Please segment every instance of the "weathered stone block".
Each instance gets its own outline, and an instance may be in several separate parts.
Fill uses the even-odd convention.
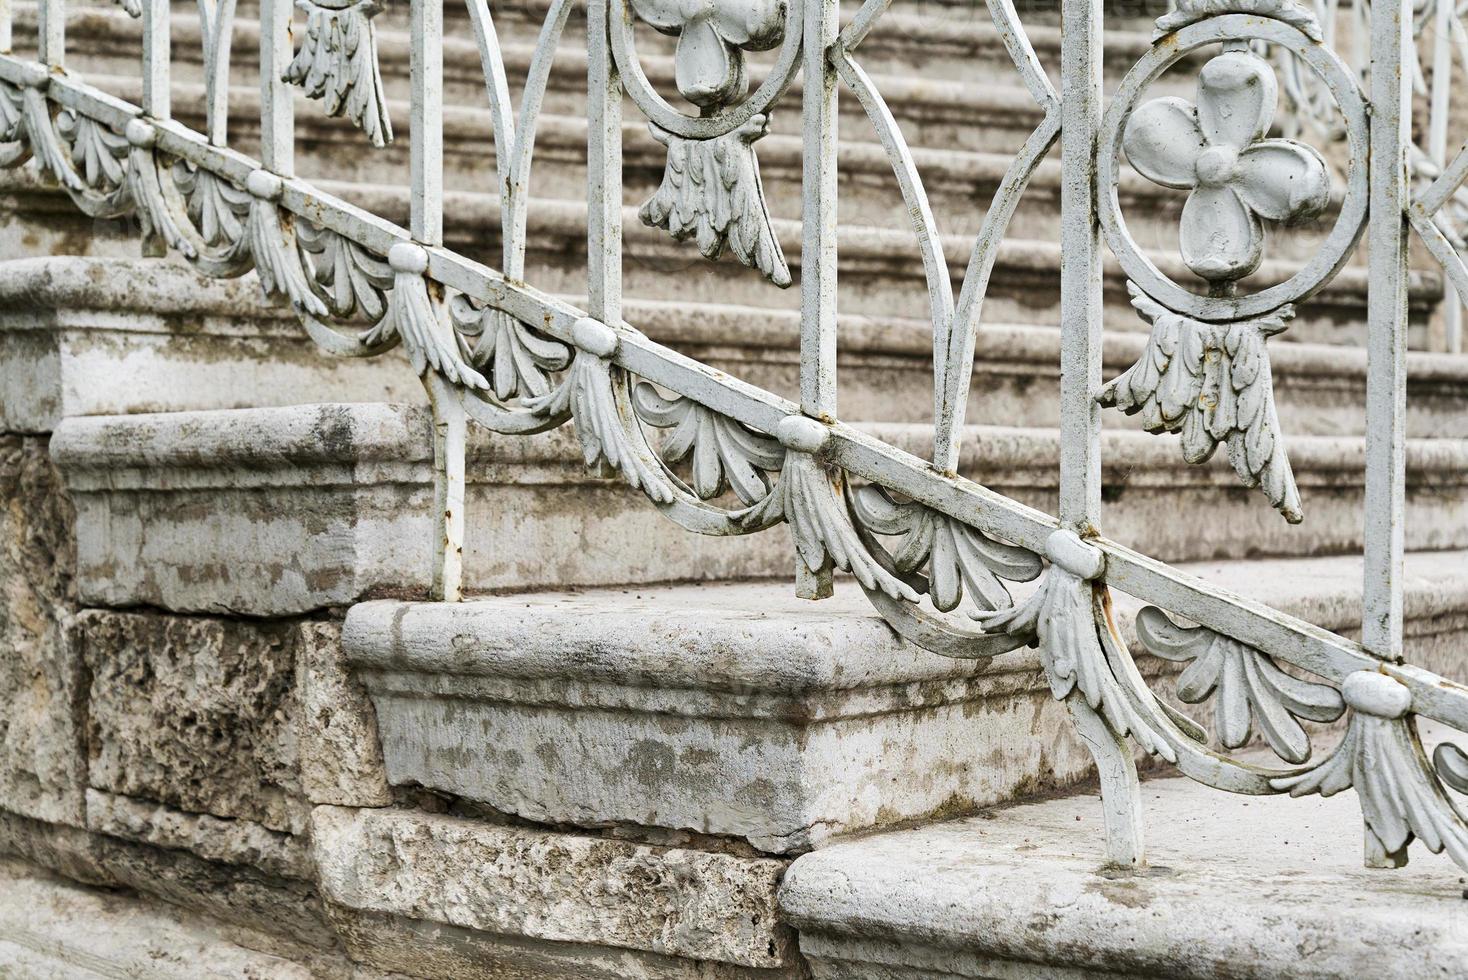
[[[790,954],[790,935],[776,922],[774,896],[785,862],[489,824],[460,818],[409,811],[319,807],[312,814],[311,841],[323,897],[345,908],[541,942],[586,944],[763,968],[780,967]]]
[[[252,621],[86,610],[78,618],[78,633],[90,675],[89,785],[112,794],[150,799],[191,812],[255,821],[275,832],[299,833],[311,802],[385,806],[390,800],[371,706],[359,685],[347,676],[341,661],[337,623]]]
[[[504,597],[453,604],[365,603],[350,611],[343,636],[348,656],[376,704],[390,781],[428,786],[536,821],[592,826],[628,823],[742,837],[763,851],[801,852],[834,834],[964,810],[1086,773],[1090,763],[1026,653],[990,667],[938,657],[905,644],[850,591],[817,605],[794,598],[780,585],[742,585]]]
[[[85,764],[82,724],[86,684],[80,658],[67,631],[74,597],[73,513],[42,438],[0,434],[0,808],[51,822],[82,823]]]
[[[265,299],[254,275],[235,280],[207,280],[178,262],[53,256],[0,263],[0,431],[51,432],[67,416],[249,407],[317,400],[423,400],[421,385],[399,354],[369,359],[331,358],[315,348],[288,307]]]
[[[84,656],[90,673],[89,785],[112,793],[150,798],[189,811],[254,820],[275,831],[300,832],[307,808],[301,798],[295,698],[295,630],[294,625],[87,610],[77,619]]]

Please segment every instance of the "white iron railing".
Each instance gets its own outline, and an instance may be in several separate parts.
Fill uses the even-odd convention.
[[[988,0],[995,26],[1043,117],[1000,182],[955,297],[934,214],[901,131],[859,59],[860,46],[891,0],[868,0],[842,29],[836,0],[588,0],[588,300],[584,311],[524,284],[528,187],[537,118],[570,0],[552,0],[516,112],[486,0],[467,2],[493,114],[504,248],[497,270],[443,248],[443,0],[411,0],[411,225],[406,230],[298,180],[293,171],[293,83],[355,121],[378,146],[391,137],[373,37],[374,0],[305,0],[306,33],[293,51],[290,0],[261,0],[260,161],[229,149],[225,127],[233,0],[201,0],[207,92],[204,133],[171,119],[169,0],[137,0],[143,29],[141,105],[126,104],[65,71],[62,0],[40,0],[37,61],[0,55],[0,164],[33,158],[91,216],[137,215],[145,231],[214,276],[257,270],[265,291],[291,302],[313,339],[330,354],[360,358],[402,345],[432,398],[440,527],[436,595],[460,598],[466,425],[522,435],[572,423],[589,464],[608,467],[689,532],[733,536],[789,525],[800,595],[829,596],[833,568],[852,573],[882,616],[908,640],[944,656],[980,659],[1035,644],[1056,697],[1066,702],[1102,773],[1109,860],[1129,866],[1143,859],[1133,742],[1203,783],[1238,793],[1332,793],[1355,786],[1362,803],[1368,864],[1401,864],[1414,837],[1468,869],[1468,825],[1447,789],[1468,793],[1468,755],[1446,742],[1428,759],[1416,735],[1419,716],[1468,732],[1468,688],[1403,662],[1402,596],[1407,248],[1414,228],[1464,297],[1468,272],[1451,244],[1445,211],[1468,175],[1468,146],[1448,160],[1436,122],[1423,149],[1410,141],[1414,17],[1398,0],[1369,8],[1370,94],[1332,48],[1318,13],[1287,0],[1187,0],[1159,21],[1157,41],[1105,100],[1099,0],[1065,0],[1059,88],[1038,60],[1010,0]],[[1359,644],[1215,587],[1103,537],[1100,530],[1100,408],[1140,413],[1148,430],[1178,432],[1188,461],[1201,463],[1223,444],[1238,475],[1294,523],[1304,516],[1274,406],[1266,338],[1285,329],[1294,306],[1333,279],[1365,233],[1370,261],[1364,615]],[[800,404],[790,403],[653,342],[622,318],[621,116],[624,94],[646,115],[669,157],[663,183],[641,217],[713,257],[726,249],[778,287],[792,278],[768,219],[755,152],[771,109],[801,73],[804,142]],[[836,98],[842,86],[865,108],[917,229],[933,329],[935,434],[931,461],[897,450],[839,421],[836,398]],[[1058,139],[1063,173],[1060,510],[1054,518],[955,475],[982,303],[1001,240],[1030,175]],[[1323,212],[1332,193],[1324,157],[1302,141],[1269,138],[1278,82],[1260,47],[1287,55],[1289,90],[1333,107],[1349,152],[1335,228],[1293,278],[1255,293],[1236,288],[1262,259],[1261,219],[1295,220]],[[1200,294],[1164,275],[1131,239],[1115,192],[1123,157],[1148,179],[1190,191],[1181,219],[1184,262],[1210,286]],[[1183,700],[1216,699],[1217,740],[1150,691],[1111,619],[1111,588],[1147,600],[1137,631],[1150,653],[1189,664]],[[1115,255],[1153,332],[1143,358],[1120,378],[1101,383],[1102,244]],[[637,61],[634,21],[678,37],[677,89],[699,112],[683,112],[656,91]],[[1149,82],[1201,49],[1217,50],[1199,72],[1197,101],[1142,98]],[[1345,738],[1318,760],[1302,725],[1345,717]],[[1256,729],[1283,763],[1269,769],[1233,756]],[[773,50],[773,67],[751,94],[742,51]],[[1004,583],[1043,578],[1017,607]],[[10,52],[9,9],[0,0],[0,49]]]

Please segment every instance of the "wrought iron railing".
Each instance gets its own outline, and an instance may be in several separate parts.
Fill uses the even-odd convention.
[[[460,599],[466,426],[520,435],[572,424],[588,463],[612,470],[690,533],[737,536],[788,525],[800,595],[829,596],[835,568],[852,573],[882,616],[912,643],[946,656],[982,659],[1035,644],[1055,696],[1065,701],[1102,774],[1109,860],[1127,866],[1143,860],[1134,743],[1209,786],[1246,794],[1359,792],[1369,865],[1401,864],[1414,837],[1468,868],[1468,824],[1447,790],[1468,792],[1468,755],[1446,742],[1428,759],[1416,734],[1418,716],[1468,731],[1468,688],[1403,662],[1403,536],[1407,250],[1415,228],[1464,297],[1468,275],[1441,222],[1468,174],[1468,146],[1449,160],[1435,128],[1424,151],[1438,171],[1409,180],[1413,15],[1399,0],[1370,7],[1370,95],[1333,49],[1317,12],[1286,0],[1187,0],[1158,22],[1157,39],[1108,100],[1103,97],[1099,0],[1065,0],[1059,86],[1038,60],[1010,0],[989,0],[990,14],[1021,80],[1044,114],[997,188],[955,297],[933,212],[901,130],[860,61],[861,44],[891,0],[868,0],[842,28],[836,0],[719,0],[691,7],[664,0],[590,0],[588,7],[588,299],[583,310],[524,283],[529,173],[550,62],[568,22],[569,0],[551,2],[516,113],[486,0],[467,2],[493,117],[504,248],[497,270],[443,247],[442,0],[411,0],[411,222],[406,230],[320,190],[293,173],[293,84],[383,143],[391,136],[373,37],[374,0],[305,0],[306,30],[293,50],[290,0],[260,0],[260,161],[225,145],[231,0],[202,0],[207,127],[195,133],[170,118],[169,0],[137,0],[143,31],[141,105],[123,103],[65,70],[62,0],[40,0],[37,61],[0,55],[0,162],[13,167],[31,156],[91,216],[136,215],[145,231],[212,276],[257,271],[265,291],[291,302],[310,336],[331,355],[371,357],[401,344],[427,388],[434,413],[438,514],[435,594]],[[1359,644],[1214,586],[1103,537],[1100,528],[1100,408],[1140,413],[1147,429],[1177,433],[1188,462],[1203,462],[1222,444],[1239,477],[1294,523],[1304,515],[1273,401],[1267,338],[1287,328],[1293,306],[1333,279],[1365,233],[1370,266],[1363,620]],[[778,287],[792,279],[766,210],[755,152],[769,113],[799,74],[804,137],[799,404],[760,390],[650,340],[622,318],[621,120],[625,93],[667,148],[666,174],[640,217],[713,257],[726,250]],[[933,329],[935,445],[927,461],[884,444],[837,418],[836,93],[844,86],[864,107],[916,227]],[[1053,518],[955,474],[982,306],[1000,242],[1031,174],[1057,139],[1063,156],[1060,513]],[[1328,95],[1347,145],[1345,187],[1332,232],[1293,278],[1255,293],[1238,288],[1262,257],[1261,222],[1319,215],[1333,196],[1324,157],[1304,142],[1270,137],[1278,82],[1259,45],[1289,54],[1290,87]],[[1114,191],[1123,157],[1148,179],[1190,192],[1180,220],[1183,260],[1209,287],[1200,293],[1165,276],[1130,237]],[[1102,384],[1100,266],[1104,241],[1124,270],[1152,337],[1140,362]],[[1145,600],[1136,631],[1148,652],[1188,664],[1176,693],[1187,703],[1216,698],[1217,740],[1149,689],[1112,618],[1111,588]],[[640,69],[632,25],[639,20],[677,38],[676,89],[697,111],[674,107]],[[1143,99],[1149,81],[1206,48],[1195,99]],[[1302,723],[1342,719],[1344,739],[1317,759]],[[1256,729],[1282,764],[1266,768],[1237,753]],[[750,93],[744,51],[773,50],[773,65]],[[1038,588],[1015,606],[1005,583],[1039,579]],[[10,51],[9,10],[0,5],[0,49]]]

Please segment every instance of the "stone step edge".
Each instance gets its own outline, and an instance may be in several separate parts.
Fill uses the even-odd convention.
[[[51,455],[73,490],[107,490],[124,486],[174,488],[179,472],[197,473],[196,486],[208,486],[211,472],[221,473],[231,486],[240,486],[240,466],[259,469],[271,485],[314,482],[305,469],[363,464],[425,464],[432,457],[427,408],[366,402],[113,416],[86,416],[65,418],[51,439]],[[977,465],[1052,468],[1060,456],[1059,430],[987,425],[965,425],[959,472]],[[1102,434],[1106,467],[1133,474],[1157,470],[1173,480],[1181,472],[1233,481],[1227,460],[1218,456],[1205,467],[1188,466],[1181,458],[1176,437],[1129,430],[1107,430]],[[504,436],[473,426],[469,444],[469,462],[578,464],[581,449],[568,425],[536,436]],[[1297,436],[1290,440],[1290,457],[1303,486],[1311,472],[1352,474],[1364,470],[1364,437]],[[1468,478],[1468,439],[1408,439],[1406,456],[1409,474]],[[851,423],[858,428],[903,451],[922,456],[930,449],[932,427],[921,423]]]
[[[818,976],[878,976],[891,980],[1059,975],[1162,977],[1179,980],[1232,976],[1269,980],[1320,980],[1347,976],[1460,977],[1468,950],[1468,920],[1462,915],[1462,873],[1446,859],[1416,846],[1408,869],[1368,871],[1360,867],[1361,815],[1351,792],[1330,798],[1237,797],[1174,776],[1141,784],[1152,857],[1150,870],[1130,875],[1101,871],[1102,823],[1099,799],[1088,794],[995,810],[981,817],[841,842],[798,858],[785,876],[779,900]]]
[[[229,325],[231,335],[256,335],[265,324],[280,323],[270,334],[296,336],[300,329],[290,308],[263,296],[253,273],[234,280],[209,279],[176,260],[51,256],[0,260],[0,305],[12,310],[23,309],[206,315],[251,323]],[[800,311],[732,304],[629,299],[623,303],[628,323],[661,343],[797,351]],[[848,313],[839,315],[840,343],[839,352],[931,358],[931,328],[923,321],[903,317]],[[975,371],[1001,364],[1034,364],[1058,373],[1059,326],[985,322],[978,331]],[[1298,376],[1365,380],[1366,351],[1342,345],[1289,341],[1287,333],[1270,345],[1271,368],[1277,378]],[[1410,386],[1468,387],[1468,354],[1408,351],[1408,377]],[[1147,339],[1139,330],[1112,328],[1103,335],[1103,366],[1119,371],[1128,368],[1143,351]],[[0,330],[90,328],[86,320],[49,322],[0,319]],[[149,324],[149,332],[172,333],[166,320]],[[584,303],[583,296],[565,295],[566,301]]]
[[[1037,651],[1022,648],[980,666],[926,652],[895,636],[856,588],[841,589],[833,598],[814,603],[796,598],[787,582],[748,582],[622,586],[477,596],[452,604],[382,599],[355,604],[347,613],[341,640],[348,660],[356,670],[423,672],[663,689],[699,689],[742,695],[758,692],[784,697],[978,677],[995,690],[1040,690],[1044,685]],[[1361,559],[1355,555],[1318,558],[1259,558],[1176,563],[1177,569],[1330,631],[1351,634],[1359,628]],[[1417,627],[1436,627],[1444,617],[1468,615],[1468,550],[1407,553],[1403,616]],[[1119,630],[1149,674],[1176,672],[1138,645],[1133,619],[1145,601],[1114,592]],[[594,623],[594,629],[558,634],[553,656],[514,646],[513,636],[539,636],[554,623]],[[1021,599],[1034,585],[1017,583],[1011,590]],[[670,631],[648,630],[651,621]]]

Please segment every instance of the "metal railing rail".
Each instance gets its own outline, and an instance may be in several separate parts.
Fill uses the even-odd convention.
[[[401,344],[431,396],[440,530],[434,594],[461,598],[465,439],[470,422],[506,434],[573,425],[588,464],[613,469],[671,519],[696,534],[736,535],[789,526],[801,595],[829,596],[834,568],[851,572],[885,620],[910,641],[944,656],[985,659],[1027,644],[1037,646],[1055,697],[1065,701],[1102,774],[1109,861],[1128,866],[1144,860],[1133,742],[1199,781],[1230,792],[1328,795],[1354,786],[1362,803],[1368,864],[1400,865],[1413,838],[1468,867],[1468,824],[1448,791],[1468,792],[1468,755],[1446,742],[1428,759],[1416,734],[1418,715],[1468,732],[1468,688],[1403,661],[1402,596],[1407,245],[1415,227],[1465,297],[1468,272],[1435,220],[1468,175],[1468,145],[1413,191],[1409,178],[1412,12],[1399,1],[1372,5],[1370,98],[1324,38],[1315,14],[1289,0],[1187,0],[1159,21],[1157,40],[1107,102],[1101,86],[1102,35],[1099,0],[1064,0],[1060,86],[1041,67],[1010,0],[989,0],[995,26],[1043,117],[999,185],[955,297],[934,214],[901,131],[857,55],[891,0],[868,0],[842,29],[836,0],[718,0],[691,17],[669,0],[588,0],[588,299],[585,311],[524,284],[528,184],[538,115],[570,0],[551,3],[516,113],[486,0],[467,0],[494,120],[504,251],[497,270],[443,247],[443,0],[411,0],[411,218],[406,230],[320,190],[294,174],[292,84],[353,119],[376,145],[390,138],[368,0],[307,0],[307,30],[293,51],[290,0],[261,0],[261,160],[228,147],[226,107],[233,0],[201,0],[208,123],[197,133],[171,119],[169,0],[137,0],[143,31],[141,105],[115,99],[65,70],[63,0],[40,0],[36,61],[10,55],[9,7],[0,6],[0,166],[34,160],[88,215],[136,215],[146,233],[216,277],[256,270],[265,291],[291,302],[312,339],[334,356],[373,356]],[[1237,473],[1294,523],[1304,516],[1274,407],[1266,339],[1286,328],[1294,306],[1337,274],[1364,233],[1370,260],[1364,611],[1360,644],[1219,588],[1107,539],[1100,531],[1100,408],[1140,412],[1148,430],[1178,432],[1186,459],[1201,463],[1223,445]],[[804,142],[799,405],[747,384],[650,340],[622,318],[621,112],[625,93],[668,149],[667,173],[641,218],[713,256],[725,249],[779,287],[793,280],[766,212],[755,152],[773,106],[801,73]],[[865,108],[917,228],[933,327],[935,431],[931,461],[897,450],[838,420],[836,397],[836,98],[844,86]],[[1053,518],[954,473],[982,306],[998,245],[1031,173],[1058,139],[1063,173],[1060,515]],[[1336,227],[1294,278],[1252,294],[1236,289],[1262,256],[1261,219],[1292,220],[1323,211],[1332,185],[1322,156],[1298,140],[1269,138],[1278,81],[1258,42],[1288,51],[1319,80],[1341,115],[1350,158]],[[1183,261],[1211,286],[1203,295],[1165,277],[1129,237],[1115,190],[1122,157],[1148,179],[1190,191],[1182,216]],[[1153,332],[1141,361],[1102,384],[1100,265],[1104,247],[1115,255]],[[1216,699],[1217,739],[1149,690],[1111,616],[1111,588],[1146,600],[1136,631],[1151,654],[1189,663],[1184,701]],[[656,91],[637,61],[634,21],[678,37],[677,89],[699,112],[684,113]],[[1220,49],[1199,72],[1197,101],[1141,98],[1150,80],[1203,48]],[[1346,716],[1344,739],[1317,759],[1303,725]],[[1256,730],[1282,763],[1264,768],[1235,755]],[[773,50],[774,67],[750,93],[743,51]],[[1039,579],[1039,588],[1016,606],[1004,583]]]

